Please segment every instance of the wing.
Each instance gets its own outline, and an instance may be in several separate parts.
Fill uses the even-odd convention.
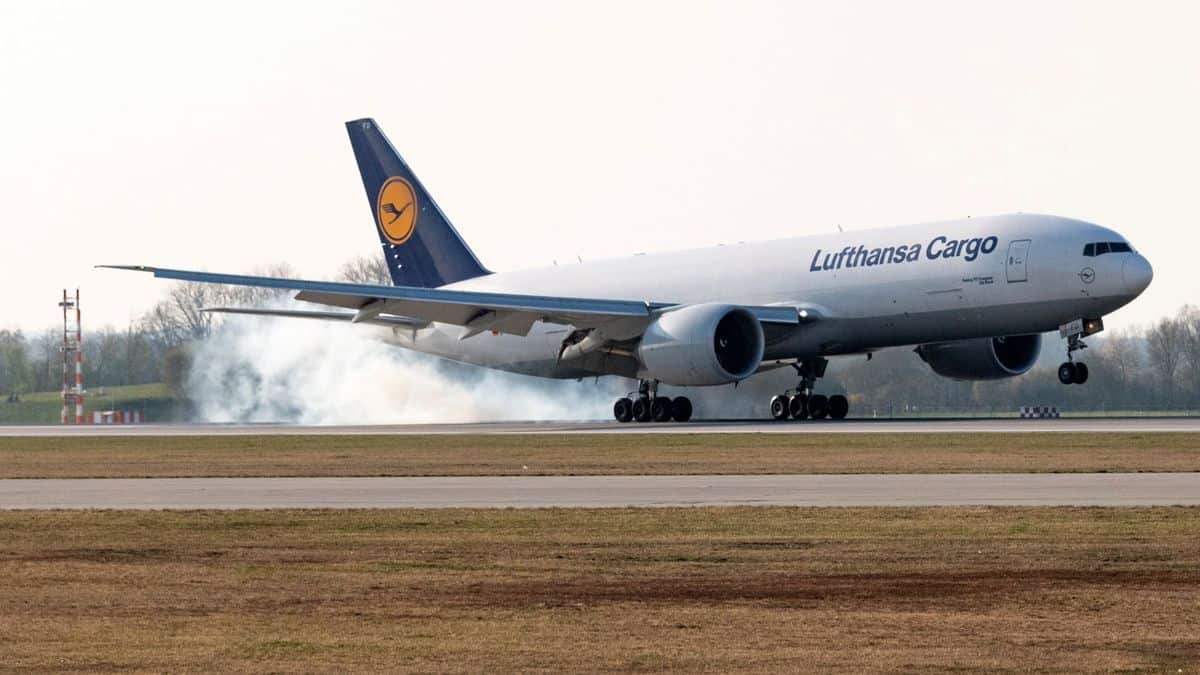
[[[357,312],[345,311],[313,311],[232,307],[213,307],[200,310],[206,312],[247,315],[310,319],[343,322],[354,322]],[[430,322],[405,317],[382,315],[360,322],[369,324],[403,328],[425,328]]]
[[[195,282],[258,287],[297,291],[295,299],[354,311],[349,317],[350,322],[394,323],[400,318],[406,327],[421,322],[434,322],[463,326],[462,339],[488,330],[526,336],[534,322],[540,321],[573,326],[581,330],[601,329],[609,339],[626,339],[639,335],[657,311],[675,306],[679,303],[514,294],[400,286],[385,286],[224,274],[140,266],[100,266],[108,268],[149,272],[158,278]],[[747,306],[763,323],[796,324],[800,321],[796,308],[789,306]],[[311,314],[293,316],[342,320],[342,314],[319,316]],[[243,313],[279,314],[279,310],[239,310]]]

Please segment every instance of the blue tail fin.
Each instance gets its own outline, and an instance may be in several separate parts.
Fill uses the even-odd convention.
[[[347,129],[394,285],[434,288],[459,281],[489,274],[472,252],[428,193],[373,120],[368,118],[346,122]]]

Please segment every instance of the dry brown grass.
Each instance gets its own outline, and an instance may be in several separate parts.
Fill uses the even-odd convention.
[[[803,434],[493,435],[113,437],[0,438],[0,478],[259,476],[557,475],[610,474],[1060,472],[1200,471],[1200,433],[1020,434]]]
[[[858,509],[708,508],[651,510],[127,512],[0,512],[0,668],[16,671],[268,671],[395,670],[432,672],[687,671],[728,672],[934,670],[1108,671],[1132,669],[1193,671],[1200,656],[1200,508],[1099,509],[1049,508]]]

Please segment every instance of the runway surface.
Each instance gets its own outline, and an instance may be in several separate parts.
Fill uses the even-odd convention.
[[[261,424],[198,424],[118,426],[0,426],[0,437],[108,436],[253,435],[346,435],[443,434],[680,433],[937,433],[1040,432],[1082,433],[1091,432],[1177,432],[1200,433],[1200,417],[1080,417],[1040,420],[997,418],[868,419],[837,421],[774,422],[764,420],[700,421],[683,424],[621,424],[613,422],[509,422],[438,424],[319,426]]]
[[[229,509],[308,508],[589,507],[739,505],[847,506],[1050,505],[1108,506],[1200,505],[1200,473],[1135,474],[958,474],[936,475],[784,475],[503,477],[118,479],[0,479],[0,509]]]

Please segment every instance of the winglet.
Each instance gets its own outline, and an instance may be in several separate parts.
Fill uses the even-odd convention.
[[[152,267],[140,265],[96,265],[95,268],[100,269],[112,269],[132,271],[153,272],[157,270]]]

